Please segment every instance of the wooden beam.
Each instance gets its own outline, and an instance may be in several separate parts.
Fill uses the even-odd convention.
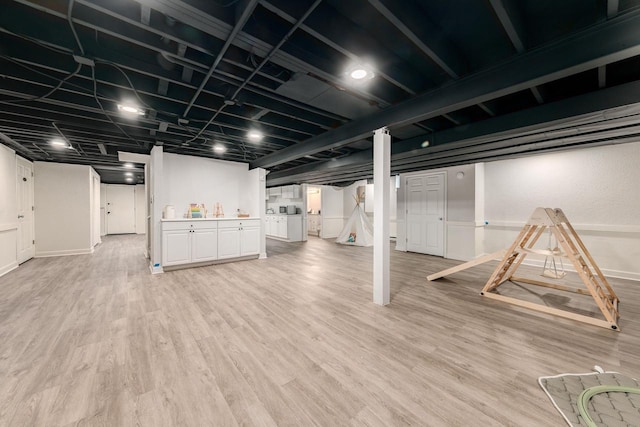
[[[489,298],[505,302],[529,309],[577,321],[617,331],[621,331],[620,330],[617,324],[583,315],[539,304],[521,300],[493,293],[482,293],[483,296]]]
[[[499,251],[482,256],[475,259],[459,265],[450,268],[431,275],[427,276],[427,281],[432,281],[445,276],[456,273],[481,264],[494,260],[501,259],[505,255],[506,251],[504,249]]]

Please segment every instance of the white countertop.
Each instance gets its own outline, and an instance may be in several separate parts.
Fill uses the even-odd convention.
[[[287,216],[291,217],[296,216],[300,216],[303,214],[285,214],[275,213],[271,214],[265,214],[265,215],[272,216]]]
[[[262,218],[256,217],[240,217],[242,218],[234,217],[225,217],[223,218],[183,218],[165,219],[161,219],[162,222],[173,222],[196,221],[218,221],[239,220],[259,220]]]

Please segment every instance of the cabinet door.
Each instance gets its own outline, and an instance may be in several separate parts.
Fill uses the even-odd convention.
[[[301,198],[301,186],[299,185],[293,185],[293,198],[297,198],[295,199]]]
[[[222,228],[218,229],[218,259],[223,259],[236,257],[240,256],[240,229],[235,227],[233,228]]]
[[[240,248],[241,246],[241,256],[255,255],[259,254],[260,250],[260,227],[243,227],[240,233],[241,237]]]
[[[272,235],[272,226],[273,222],[272,217],[268,216],[265,219],[265,235],[270,236],[268,235]]]
[[[277,237],[284,238],[286,239],[288,234],[287,233],[287,219],[286,217],[282,217],[278,220],[277,233]]]
[[[200,230],[195,230],[191,235],[191,262],[197,262],[208,261],[217,259],[218,246],[217,233],[217,229],[204,229]]]
[[[188,263],[191,262],[191,253],[190,230],[171,230],[163,232],[163,265],[168,266]]]

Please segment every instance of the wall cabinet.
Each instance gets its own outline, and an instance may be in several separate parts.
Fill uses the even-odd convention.
[[[297,199],[301,197],[301,186],[299,185],[289,185],[291,186],[286,186],[282,187],[281,193],[281,197],[283,198],[290,199]]]
[[[205,222],[190,221],[186,222],[164,222],[162,226],[163,238],[163,266],[169,266],[197,262],[202,262],[218,259],[217,250],[217,223],[209,221]]]
[[[223,259],[248,256],[259,254],[260,248],[260,220],[256,219],[251,219],[247,220],[240,220],[224,221],[220,222],[218,232],[218,259]]]

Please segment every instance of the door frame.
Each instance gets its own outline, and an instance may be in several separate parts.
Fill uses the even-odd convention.
[[[21,233],[24,223],[17,220],[16,251],[16,259],[18,264],[21,264],[35,257],[35,231],[35,213],[34,209],[35,205],[35,184],[34,163],[18,155],[16,155],[16,197],[19,190],[20,183],[18,175],[18,163],[24,163],[29,165],[31,173],[29,184],[30,189],[29,193],[31,208],[26,210],[30,212],[31,220],[31,233],[32,238],[31,251],[31,256],[25,259],[20,258],[20,243],[22,240]],[[19,212],[19,205],[18,210]]]
[[[447,234],[448,214],[447,179],[448,175],[447,171],[431,172],[421,171],[419,172],[415,172],[404,174],[402,174],[403,194],[403,212],[404,240],[405,240],[403,244],[405,253],[407,250],[407,239],[408,221],[407,216],[408,186],[407,182],[409,178],[434,176],[435,175],[443,175],[443,207],[444,209],[442,225],[443,229],[443,258],[447,258]],[[438,255],[430,255],[434,257]]]

